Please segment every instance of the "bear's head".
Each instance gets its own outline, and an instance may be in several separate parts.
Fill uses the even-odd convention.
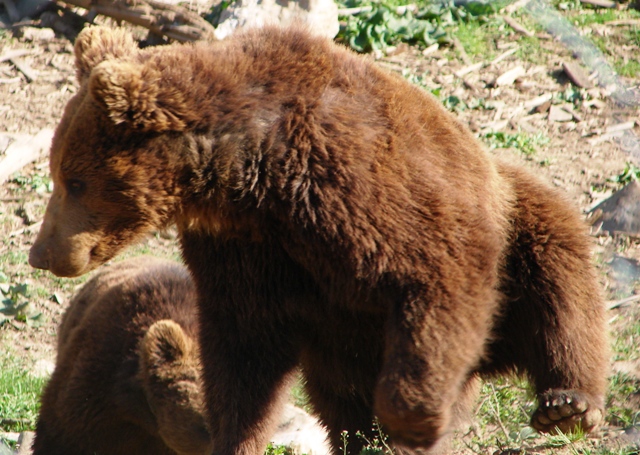
[[[178,195],[180,158],[169,150],[176,150],[185,139],[180,133],[185,126],[184,100],[174,83],[163,83],[159,65],[143,63],[159,53],[154,50],[139,50],[130,35],[118,29],[94,27],[85,29],[78,37],[75,46],[77,78],[81,88],[68,104],[54,136],[50,154],[50,170],[54,188],[39,234],[30,252],[29,263],[36,268],[47,269],[59,276],[76,276],[86,273],[114,256],[123,248],[151,231],[165,226],[175,214]]]
[[[140,363],[139,378],[151,410],[155,417],[159,434],[166,444],[181,455],[192,455],[210,453],[212,449],[211,438],[205,423],[204,396],[200,381],[200,368],[197,344],[184,333],[180,325],[170,320],[160,320],[151,325],[140,344]]]

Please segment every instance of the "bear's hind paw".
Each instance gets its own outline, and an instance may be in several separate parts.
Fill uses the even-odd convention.
[[[598,427],[603,418],[603,411],[599,407],[595,407],[583,393],[572,390],[562,390],[552,389],[540,395],[538,408],[534,413],[531,419],[531,425],[540,432],[555,434],[559,432],[568,433],[579,429],[587,433]]]

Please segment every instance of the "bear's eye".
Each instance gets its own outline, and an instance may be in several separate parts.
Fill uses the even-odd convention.
[[[75,179],[71,179],[66,182],[66,184],[67,190],[70,195],[77,196],[81,195],[84,191],[86,187],[85,183],[79,180]]]

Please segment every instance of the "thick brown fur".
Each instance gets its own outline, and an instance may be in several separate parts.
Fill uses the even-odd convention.
[[[603,306],[590,258],[589,241],[580,218],[561,195],[516,166],[495,161],[433,97],[349,51],[297,28],[253,30],[219,42],[137,50],[109,29],[86,29],[75,43],[80,90],[67,107],[51,148],[51,174],[56,185],[39,235],[30,255],[31,264],[62,276],[82,275],[148,232],[176,221],[185,260],[195,279],[199,295],[202,355],[209,422],[218,454],[261,454],[295,367],[302,365],[313,407],[329,430],[334,450],[338,454],[343,430],[368,434],[375,414],[398,446],[436,453],[451,430],[459,404],[470,400],[477,376],[515,371],[529,376],[541,401],[531,423],[542,431],[595,428],[602,417],[608,360]],[[348,451],[358,453],[359,441],[353,436]]]
[[[206,428],[200,378],[200,366],[197,346],[196,291],[188,272],[181,264],[150,257],[139,257],[107,267],[94,276],[73,298],[60,326],[56,367],[51,379],[44,390],[34,444],[34,455],[201,455],[211,450],[210,436]]]

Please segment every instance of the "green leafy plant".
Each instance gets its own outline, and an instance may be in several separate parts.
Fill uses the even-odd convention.
[[[53,190],[53,182],[47,174],[43,174],[35,173],[37,174],[30,175],[14,174],[11,179],[10,182],[18,185],[18,191],[34,191],[39,194],[51,193]]]
[[[427,46],[436,43],[445,44],[451,41],[450,37],[445,28],[461,20],[494,12],[492,5],[475,2],[471,2],[463,7],[455,6],[453,0],[447,0],[440,2],[421,2],[417,5],[417,9],[396,6],[389,2],[347,1],[341,5],[347,8],[361,8],[360,12],[348,16],[345,24],[337,37],[358,52],[367,52],[374,50],[382,49],[400,42],[405,42]]]
[[[30,298],[29,288],[26,283],[14,284],[9,284],[6,277],[3,273],[0,279],[4,278],[6,282],[0,283],[0,291],[3,298],[0,307],[0,326],[7,322],[17,321],[32,326],[37,326],[41,325],[44,319],[42,313],[33,311],[30,306]]]
[[[640,177],[640,169],[631,162],[627,162],[623,170],[619,174],[608,179],[608,181],[614,183],[618,184],[622,186],[629,184],[633,181],[637,181]]]

